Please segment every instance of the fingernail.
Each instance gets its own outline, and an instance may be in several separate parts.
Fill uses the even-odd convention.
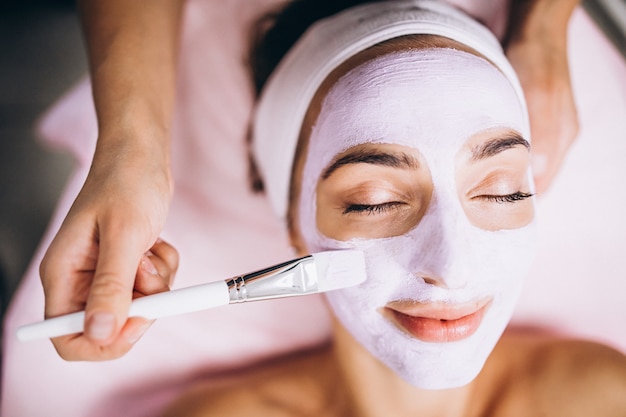
[[[141,265],[142,269],[152,275],[158,275],[158,272],[156,268],[151,260],[149,256],[143,255],[141,262]]]
[[[115,317],[110,313],[95,313],[91,318],[88,324],[87,331],[88,337],[95,340],[103,340],[108,339],[111,335],[114,329]]]
[[[149,322],[139,327],[128,336],[128,342],[131,344],[135,344],[143,335],[148,329],[149,328],[151,323]]]
[[[548,159],[546,155],[539,155],[535,154],[532,158],[532,164],[533,174],[536,176],[540,176],[544,174],[546,172]]]

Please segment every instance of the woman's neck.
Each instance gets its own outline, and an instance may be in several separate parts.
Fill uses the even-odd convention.
[[[350,411],[350,415],[361,417],[408,415],[431,416],[443,416],[450,417],[471,415],[475,404],[470,404],[470,398],[474,399],[472,395],[474,388],[474,383],[458,388],[441,390],[423,390],[410,385],[370,354],[340,325],[335,320],[334,325],[334,342],[333,351],[338,367],[337,371],[342,379],[341,383],[345,388]]]

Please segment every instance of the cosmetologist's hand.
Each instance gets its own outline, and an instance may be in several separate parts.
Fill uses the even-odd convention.
[[[579,126],[577,113],[571,84],[567,52],[567,27],[572,11],[579,2],[575,0],[527,0],[513,2],[512,7],[510,30],[506,47],[506,53],[517,73],[524,91],[529,113],[532,140],[533,170],[537,193],[543,193],[548,189],[558,172],[570,147],[577,137]]]
[[[53,343],[60,356],[68,360],[103,360],[116,358],[126,353],[150,324],[141,319],[127,320],[127,313],[133,297],[167,290],[177,267],[178,255],[172,247],[158,240],[166,218],[173,191],[173,183],[170,170],[170,126],[174,103],[179,32],[183,3],[179,0],[156,1],[96,0],[78,0],[78,6],[87,48],[93,97],[98,123],[98,140],[91,168],[84,185],[42,261],[40,272],[45,294],[45,314],[47,318],[82,310],[86,311],[85,334],[54,338]]]
[[[104,360],[117,358],[125,354],[147,329],[151,322],[138,318],[126,319],[129,306],[134,297],[167,291],[178,266],[178,254],[172,246],[158,239],[167,215],[172,189],[168,166],[160,162],[162,158],[137,149],[117,143],[115,148],[102,146],[97,150],[92,167],[84,185],[41,263],[40,272],[45,294],[45,317],[49,318],[86,309],[85,333],[54,338],[53,343],[60,356],[67,360]]]

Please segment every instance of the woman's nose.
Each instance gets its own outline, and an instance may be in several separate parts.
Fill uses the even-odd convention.
[[[465,223],[458,213],[441,210],[434,210],[425,217],[414,232],[420,235],[418,240],[422,242],[421,247],[417,248],[411,267],[417,277],[421,278],[428,284],[449,289],[457,289],[465,287],[470,279],[472,260],[472,243]]]
[[[458,270],[453,271],[443,271],[439,274],[424,272],[417,273],[415,274],[427,284],[449,290],[458,290],[466,288],[469,280],[468,274]]]
[[[456,289],[461,289],[465,287],[467,283],[467,279],[464,275],[450,274],[445,274],[438,275],[433,273],[425,272],[419,272],[415,274],[417,278],[423,280],[426,284],[431,285],[442,288],[451,290]]]

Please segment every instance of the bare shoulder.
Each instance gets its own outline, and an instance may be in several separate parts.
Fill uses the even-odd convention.
[[[515,353],[510,356],[515,358],[509,370],[506,394],[501,404],[508,409],[525,409],[535,415],[542,415],[576,417],[576,416],[621,417],[626,416],[626,355],[612,348],[595,342],[559,338],[554,336],[521,333],[523,334],[509,334],[503,339],[502,348]],[[532,398],[532,402],[527,401]]]
[[[542,382],[538,387],[546,403],[557,404],[554,400],[558,400],[560,409],[569,408],[569,412],[562,414],[569,416],[608,416],[623,417],[626,413],[626,357],[620,352],[607,346],[588,341],[560,340],[539,347],[533,357],[533,362],[538,364],[545,370],[540,373]],[[563,384],[560,390],[554,387],[559,383]],[[562,401],[569,403],[564,408]]]
[[[251,416],[303,416],[334,415],[337,404],[333,388],[335,379],[332,357],[328,348],[296,354],[272,360],[230,377],[224,382],[218,384],[200,383],[174,402],[165,413],[165,417],[182,416],[191,417],[212,416],[216,415],[228,417]]]

